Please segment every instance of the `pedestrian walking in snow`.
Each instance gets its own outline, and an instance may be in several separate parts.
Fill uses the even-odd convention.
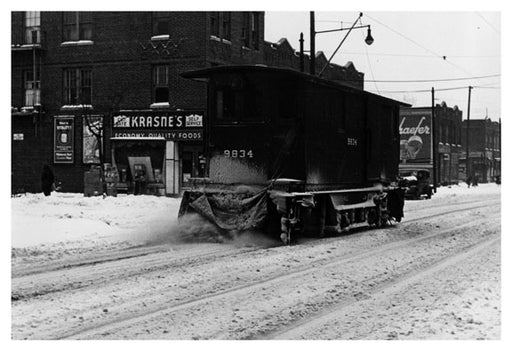
[[[41,183],[43,192],[45,196],[50,196],[52,191],[54,187],[55,178],[53,173],[48,164],[43,166],[43,171],[41,177]]]

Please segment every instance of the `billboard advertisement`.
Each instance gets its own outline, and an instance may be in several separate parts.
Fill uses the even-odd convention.
[[[399,126],[400,140],[400,160],[402,164],[432,164],[432,114],[430,109],[400,109],[400,122]]]

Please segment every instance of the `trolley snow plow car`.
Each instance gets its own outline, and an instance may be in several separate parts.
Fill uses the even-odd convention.
[[[183,77],[208,82],[208,107],[206,116],[205,149],[207,178],[191,179],[192,189],[184,192],[179,217],[195,212],[225,231],[257,230],[280,237],[285,243],[290,243],[296,235],[302,234],[323,236],[327,233],[340,233],[359,222],[381,227],[392,220],[399,222],[403,216],[404,193],[402,188],[398,187],[399,141],[398,121],[400,102],[292,70],[258,65],[254,66],[221,66],[185,73]]]

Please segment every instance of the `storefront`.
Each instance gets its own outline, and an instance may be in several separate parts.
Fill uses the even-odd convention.
[[[135,111],[129,110],[114,114],[112,118],[112,133],[111,142],[112,162],[116,167],[120,177],[117,186],[117,191],[138,194],[173,195],[179,195],[182,189],[187,187],[190,178],[204,177],[205,161],[203,154],[204,122],[204,111],[165,111],[143,110]]]

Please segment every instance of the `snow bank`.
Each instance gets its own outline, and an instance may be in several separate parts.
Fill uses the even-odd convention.
[[[437,188],[437,192],[434,196],[437,198],[444,197],[450,197],[460,195],[472,195],[476,194],[483,195],[499,194],[501,191],[501,187],[494,183],[486,183],[480,184],[475,187],[468,188],[465,183],[460,183],[457,185],[445,186]]]
[[[12,226],[11,235],[11,244],[13,248],[21,248],[37,245],[46,245],[64,242],[91,241],[101,240],[108,242],[128,240],[134,243],[150,239],[148,235],[168,227],[176,222],[180,199],[164,197],[123,195],[116,197],[85,197],[81,194],[59,193],[54,192],[49,198],[41,194],[29,194],[11,199]]]

